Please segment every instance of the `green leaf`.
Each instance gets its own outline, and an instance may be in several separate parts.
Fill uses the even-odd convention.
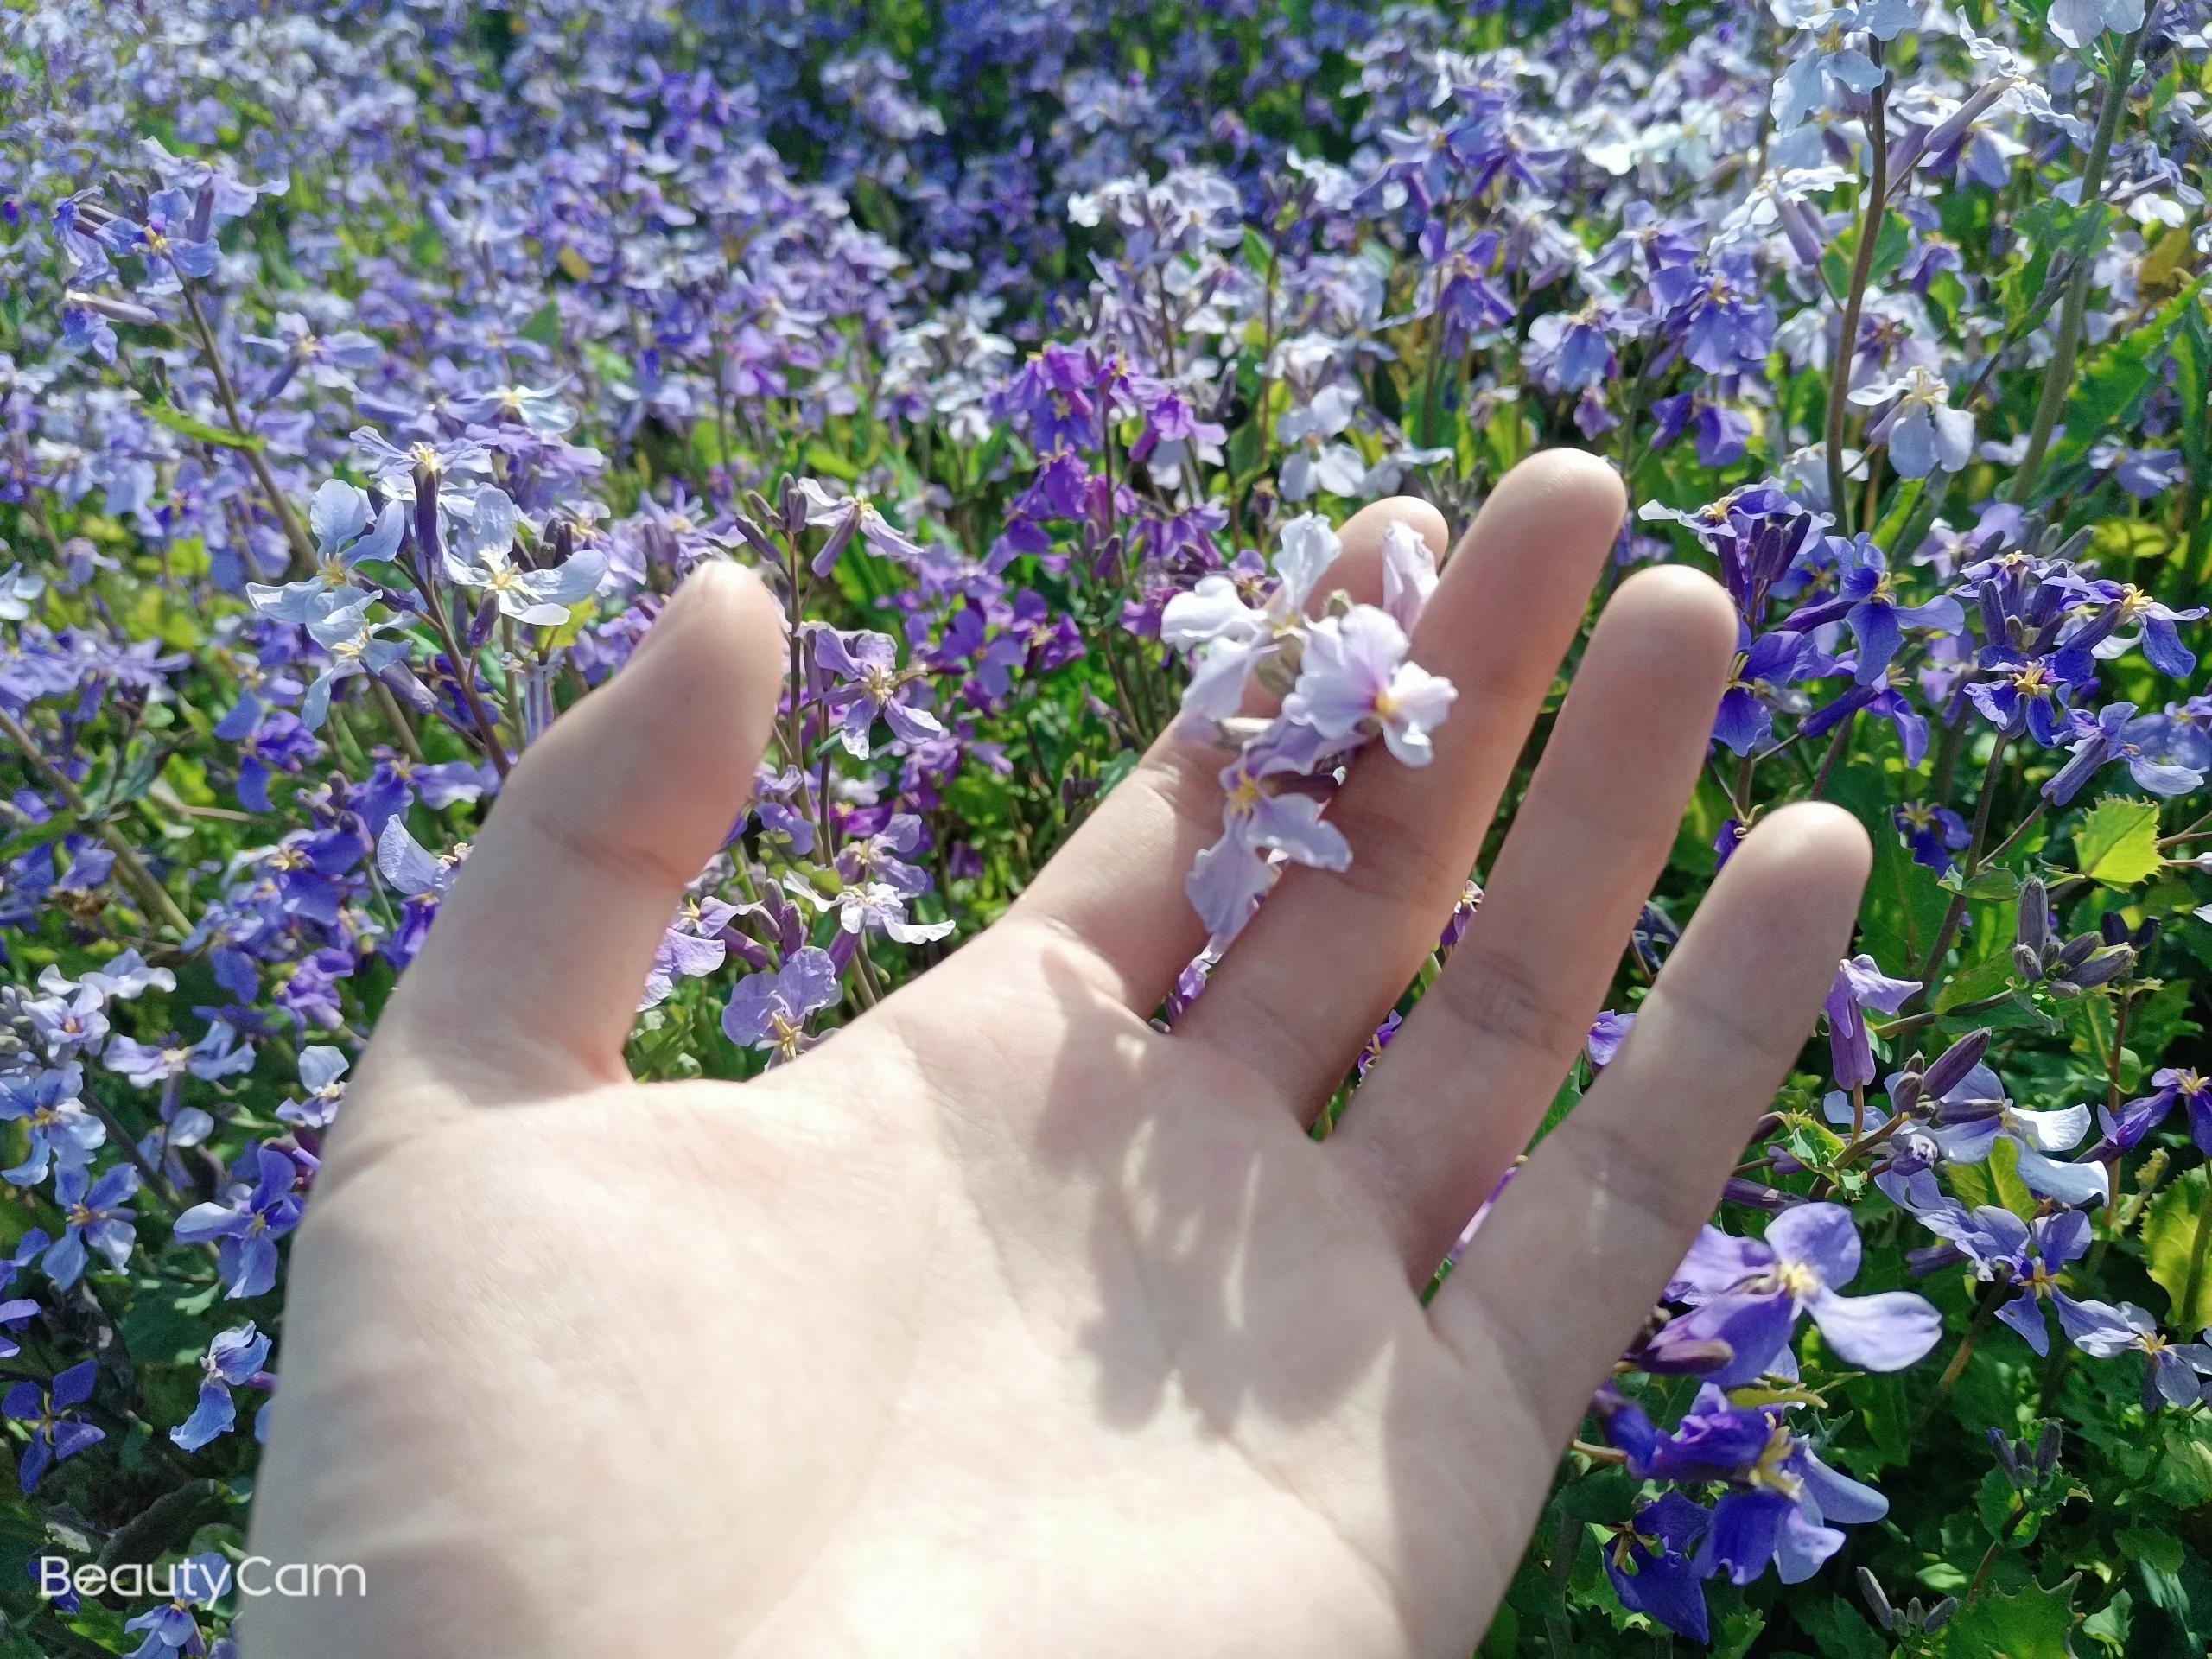
[[[2188,1287],[2200,1223],[2206,1203],[2206,1166],[2200,1166],[2167,1184],[2151,1201],[2142,1229],[2150,1276],[2169,1296],[2168,1325],[2195,1332],[2212,1321],[2212,1262],[2198,1271],[2193,1306],[2185,1308],[2180,1304]]]
[[[2031,1582],[2017,1594],[1986,1593],[1963,1605],[1949,1624],[1948,1653],[1951,1659],[2074,1659],[2069,1637],[2074,1623],[2071,1603],[2076,1579],[2071,1576],[2048,1592]]]
[[[561,343],[561,329],[559,312],[556,303],[550,300],[529,319],[518,332],[521,338],[550,347],[556,347]]]
[[[1564,1122],[1581,1099],[1583,1093],[1580,1079],[1580,1066],[1577,1065],[1569,1071],[1546,1113],[1535,1140],[1539,1141]]]
[[[1985,1472],[1977,1491],[1977,1513],[1984,1529],[1993,1540],[2007,1536],[2006,1528],[2016,1505],[2014,1484],[2003,1469],[1993,1466]]]
[[[1938,993],[1934,1002],[1935,1012],[1942,1014],[1967,1004],[1999,995],[2011,988],[2016,976],[2009,954],[1999,953],[1950,978]]]
[[[2114,1535],[2114,1541],[2126,1555],[2170,1573],[2177,1572],[2182,1565],[2183,1546],[2179,1539],[2171,1534],[2145,1528],[2122,1529]]]
[[[2110,796],[2099,801],[2076,832],[2075,845],[2082,874],[2106,887],[2125,889],[2144,880],[2161,868],[2162,860],[2158,847],[2158,812],[2155,803]]]
[[[1849,1603],[1839,1596],[1824,1604],[1810,1603],[1793,1609],[1799,1625],[1817,1642],[1820,1653],[1838,1659],[1890,1659],[1891,1647]]]
[[[2125,1653],[2132,1629],[2133,1597],[2122,1588],[2105,1607],[2088,1618],[2082,1625],[2082,1633],[2115,1655]]]
[[[2069,403],[2064,442],[2052,451],[2052,465],[2064,466],[2088,450],[2110,427],[2128,423],[2163,377],[2178,329],[2197,304],[2193,286],[2164,306],[2145,326],[2130,333],[2097,355],[2088,365]]]
[[[1955,869],[1941,876],[1938,883],[1945,891],[1963,894],[1972,900],[1985,902],[2006,902],[2018,898],[2021,886],[2018,874],[2001,865],[1983,871],[1970,880],[1965,880],[1960,871]]]
[[[163,402],[145,404],[145,410],[156,423],[198,441],[224,448],[257,451],[264,448],[264,441],[257,436],[242,435],[227,429],[213,425]]]
[[[1980,1165],[1952,1165],[1948,1173],[1955,1195],[1971,1206],[1996,1205],[2027,1220],[2038,1213],[2038,1202],[2018,1173],[2018,1144],[2009,1139],[2000,1139],[1993,1145],[1988,1159]]]
[[[1721,1621],[1710,1652],[1713,1659],[1742,1659],[1765,1626],[1764,1614],[1752,1608],[1728,1615]]]

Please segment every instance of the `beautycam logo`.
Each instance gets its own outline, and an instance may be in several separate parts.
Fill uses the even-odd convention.
[[[243,1599],[365,1596],[367,1586],[365,1569],[359,1564],[277,1562],[262,1555],[249,1555],[235,1564],[219,1557],[200,1556],[163,1567],[130,1562],[107,1568],[93,1562],[77,1566],[64,1557],[43,1556],[37,1559],[35,1578],[40,1596],[52,1601],[71,1594],[88,1598],[110,1594],[132,1600],[166,1600],[182,1605],[210,1605],[233,1590]]]

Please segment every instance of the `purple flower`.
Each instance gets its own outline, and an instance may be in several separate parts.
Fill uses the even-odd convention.
[[[513,562],[520,518],[513,502],[502,490],[488,486],[478,491],[465,516],[456,514],[442,559],[447,576],[460,587],[485,594],[485,601],[501,615],[530,626],[551,626],[568,621],[571,608],[593,597],[607,569],[606,555],[589,548],[575,553],[556,568],[530,569]]]
[[[1950,390],[1942,378],[1916,364],[1897,378],[1862,386],[1850,393],[1850,402],[1862,407],[1874,407],[1895,398],[1890,409],[1868,429],[1869,439],[1887,441],[1891,464],[1901,477],[1918,480],[1938,469],[1949,474],[1961,471],[1972,458],[1975,425],[1971,411],[1949,406]]]
[[[272,1341],[251,1323],[217,1333],[202,1359],[203,1376],[195,1408],[185,1421],[170,1428],[171,1440],[187,1452],[195,1452],[235,1427],[236,1414],[232,1389],[257,1382],[266,1386],[265,1368]]]
[[[1434,756],[1429,734],[1443,720],[1457,693],[1450,683],[1407,660],[1408,643],[1405,632],[1387,611],[1360,606],[1342,617],[1329,617],[1308,631],[1298,680],[1282,706],[1285,719],[1306,725],[1331,741],[1363,737],[1378,730],[1393,755],[1407,766],[1426,766]]]
[[[807,524],[830,531],[830,539],[812,563],[815,575],[823,575],[855,534],[876,555],[904,564],[921,562],[926,556],[921,545],[892,524],[865,495],[832,496],[817,480],[802,479],[798,486],[807,505]]]
[[[1637,1019],[1636,1013],[1608,1010],[1600,1013],[1593,1022],[1586,1039],[1586,1052],[1593,1069],[1600,1069],[1612,1063],[1626,1041]]]
[[[2153,1075],[2152,1094],[2125,1103],[2116,1113],[2100,1108],[2101,1121],[2107,1141],[2120,1151],[2131,1150],[2167,1118],[2177,1104],[2186,1104],[2191,1136],[2199,1149],[2212,1157],[2212,1079],[2192,1069],[2164,1068]]]
[[[1930,1135],[1943,1160],[1953,1163],[1978,1164],[1986,1160],[1998,1140],[2011,1141],[2016,1150],[2018,1173],[2032,1192],[2067,1205],[2085,1205],[2109,1198],[2109,1166],[2094,1158],[2064,1164],[2046,1154],[2075,1148],[2088,1133],[2092,1116],[2086,1104],[2056,1110],[2037,1110],[2013,1106],[1993,1070],[1978,1063],[1936,1102]]]
[[[391,443],[372,428],[363,427],[351,434],[352,442],[372,474],[372,482],[387,498],[410,503],[416,501],[416,480],[421,477],[444,503],[466,509],[471,498],[457,492],[462,480],[486,480],[491,464],[485,445],[469,437],[437,442],[418,441],[403,448]]]
[[[1813,1203],[1794,1207],[1770,1222],[1764,1242],[1734,1237],[1707,1225],[1668,1287],[1669,1300],[1693,1304],[1693,1312],[1666,1325],[1648,1347],[1659,1360],[1686,1344],[1726,1344],[1732,1356],[1707,1378],[1720,1388],[1742,1386],[1770,1372],[1787,1350],[1800,1315],[1808,1313],[1831,1350],[1848,1364],[1883,1372],[1904,1369],[1922,1358],[1942,1334],[1941,1315],[1925,1299],[1906,1291],[1847,1298],[1838,1292],[1856,1275],[1861,1261],[1859,1236],[1847,1211],[1835,1204]]]
[[[0,1415],[30,1426],[30,1439],[18,1459],[19,1484],[26,1496],[35,1491],[50,1467],[73,1456],[105,1439],[105,1432],[71,1410],[90,1400],[98,1370],[97,1361],[88,1360],[56,1374],[48,1389],[30,1381],[17,1382],[0,1401]]]
[[[353,584],[353,569],[362,563],[390,561],[396,556],[406,522],[406,507],[398,501],[388,501],[380,514],[374,514],[366,492],[335,479],[321,484],[310,502],[308,524],[315,546],[316,566],[308,578],[276,587],[248,582],[247,598],[263,615],[303,626],[321,613],[317,602],[329,594],[341,594],[341,601],[368,597],[367,591]]]
[[[2079,50],[2106,31],[2126,35],[2140,26],[2145,16],[2145,0],[2053,0],[2047,22],[2051,33],[2069,48]]]
[[[219,1268],[227,1284],[226,1299],[240,1299],[265,1294],[275,1285],[278,1259],[276,1243],[297,1226],[302,1203],[295,1192],[300,1169],[289,1155],[264,1144],[254,1154],[257,1176],[251,1188],[238,1182],[224,1200],[207,1202],[188,1209],[175,1223],[175,1236],[180,1243],[194,1244],[219,1241]]]
[[[1605,1568],[1624,1606],[1646,1614],[1669,1629],[1701,1643],[1709,1640],[1708,1618],[1700,1575],[1695,1569],[1690,1554],[1710,1523],[1710,1512],[1679,1492],[1669,1491],[1638,1510],[1632,1521],[1618,1527],[1604,1555]]]
[[[2139,633],[2131,636],[2116,632],[2093,649],[2099,658],[2117,658],[2139,643],[2147,661],[2170,677],[2186,680],[2193,674],[2197,658],[2180,638],[2177,624],[2202,620],[2208,613],[2202,606],[2175,610],[2135,584],[2106,581],[2089,585],[2095,594],[2118,606],[2115,628],[2139,626]]]
[[[810,630],[816,662],[828,668],[842,683],[830,693],[830,706],[838,715],[837,733],[846,749],[859,760],[870,758],[872,729],[878,718],[887,721],[899,741],[917,745],[944,735],[944,728],[934,715],[907,700],[904,688],[921,676],[919,670],[899,671],[895,642],[887,635],[868,631],[843,632],[824,626]]]
[[[2056,1306],[2063,1322],[2074,1304],[2056,1285],[2056,1275],[2089,1249],[2089,1218],[2081,1211],[2068,1210],[2027,1223],[2004,1209],[1986,1205],[1969,1211],[1948,1199],[1938,1208],[1920,1213],[1922,1223],[1949,1243],[1974,1267],[1978,1278],[1986,1282],[2002,1281],[2018,1291],[1998,1309],[1998,1317],[2021,1335],[2037,1356],[2048,1354],[2050,1332],[2040,1304],[2048,1300]]]
[[[1828,1023],[1834,1081],[1845,1090],[1874,1082],[1878,1074],[1872,1038],[1863,1014],[1868,1007],[1892,1015],[1920,988],[1918,982],[1883,976],[1872,957],[1865,954],[1842,962],[1824,1007]]]
[[[73,1061],[60,1066],[0,1077],[0,1122],[23,1122],[28,1136],[24,1160],[0,1174],[8,1183],[22,1187],[44,1182],[51,1167],[83,1168],[106,1137],[105,1127],[81,1103],[82,1066]]]
[[[2205,773],[2157,758],[2139,741],[2163,716],[2137,717],[2133,702],[2111,702],[2093,715],[2080,709],[2070,710],[2071,759],[2042,786],[2042,794],[2055,804],[2064,805],[2107,764],[2124,760],[2138,785],[2154,794],[2169,797],[2186,794],[2204,785]]]
[[[1693,1567],[1700,1578],[1725,1569],[1737,1585],[1750,1584],[1772,1563],[1783,1583],[1802,1583],[1843,1545],[1843,1535],[1827,1523],[1861,1524],[1880,1519],[1889,1509],[1883,1495],[1832,1470],[1788,1426],[1783,1405],[1732,1408],[1720,1389],[1707,1382],[1675,1429],[1661,1435],[1641,1408],[1627,1402],[1613,1403],[1607,1414],[1608,1434],[1629,1456],[1629,1471],[1639,1478],[1697,1483],[1726,1482],[1732,1488],[1717,1502],[1694,1557]]]
[[[781,1060],[793,1058],[810,1045],[804,1024],[813,1014],[836,1003],[842,994],[837,969],[828,952],[809,945],[794,952],[781,968],[772,972],[755,972],[737,981],[721,1020],[723,1031],[735,1044],[768,1051]]]
[[[2024,731],[2047,747],[2061,742],[2067,730],[2061,718],[2076,690],[2094,683],[2094,660],[2087,652],[2069,650],[2035,657],[2005,647],[1987,647],[1979,653],[1979,664],[1990,677],[1975,680],[1966,688],[1967,697],[1989,721],[2004,731],[2016,734]]]
[[[14,1337],[22,1325],[40,1313],[40,1304],[34,1298],[16,1297],[0,1300],[0,1359],[14,1357],[22,1351]],[[16,1262],[0,1260],[0,1290],[11,1284],[17,1268]],[[25,1236],[29,1238],[42,1237],[35,1232]]]
[[[303,1098],[289,1099],[276,1108],[278,1120],[320,1131],[331,1126],[344,1099],[344,1076],[351,1064],[342,1050],[327,1045],[308,1045],[301,1049],[297,1070]]]
[[[657,950],[639,1003],[640,1011],[664,1001],[681,979],[702,977],[720,969],[728,957],[728,947],[721,935],[739,912],[737,907],[718,899],[693,897],[685,899]]]
[[[2133,1348],[2146,1356],[2144,1402],[2146,1411],[2156,1412],[2164,1404],[2183,1408],[2196,1402],[2205,1393],[2204,1376],[2212,1375],[2212,1347],[2202,1343],[2179,1345],[2164,1338],[2150,1313],[2133,1304],[2112,1305],[2095,1300],[2065,1300],[2059,1304],[2063,1330],[2079,1349],[2094,1357],[2108,1359]]]
[[[211,236],[193,234],[197,206],[194,193],[174,186],[156,192],[149,199],[143,221],[114,220],[101,237],[113,253],[144,257],[149,264],[149,291],[163,291],[174,281],[156,270],[157,263],[167,263],[179,276],[207,277],[214,271],[219,251]]]
[[[1957,601],[1947,595],[1915,606],[1899,603],[1885,553],[1864,532],[1850,542],[1831,537],[1840,579],[1835,596],[1802,607],[1787,620],[1787,628],[1805,632],[1840,620],[1849,627],[1857,643],[1857,678],[1863,685],[1882,682],[1904,641],[1904,628],[1929,628],[1955,633],[1965,626],[1964,612]]]
[[[433,854],[413,837],[402,816],[395,815],[387,821],[378,840],[377,861],[378,871],[395,890],[410,898],[442,899],[450,888],[468,854],[468,843],[460,842],[443,854]]]
[[[135,1213],[128,1203],[140,1184],[136,1168],[120,1164],[92,1182],[83,1166],[62,1170],[56,1179],[54,1198],[64,1215],[64,1233],[47,1249],[41,1265],[57,1287],[66,1288],[78,1281],[87,1266],[88,1248],[99,1253],[118,1273],[127,1266],[135,1245]]]
[[[1916,22],[1918,10],[1907,0],[1772,0],[1775,16],[1784,26],[1814,32],[1811,38],[1794,41],[1788,49],[1789,67],[1774,84],[1770,105],[1778,132],[1787,135],[1822,109],[1844,101],[1844,93],[1862,97],[1880,86],[1885,73],[1863,48],[1848,42],[1860,29],[1887,41]]]
[[[380,676],[406,659],[410,648],[405,640],[381,639],[382,632],[394,625],[389,619],[372,620],[366,613],[374,598],[363,593],[346,597],[352,590],[335,588],[314,601],[307,626],[309,635],[327,654],[326,665],[308,686],[299,713],[302,724],[312,732],[322,726],[334,687],[344,680],[364,674]]]
[[[214,1605],[232,1580],[230,1564],[220,1554],[210,1552],[181,1561],[170,1569],[165,1586],[167,1600],[126,1622],[124,1630],[146,1631],[146,1637],[129,1659],[171,1659],[171,1656],[199,1656],[207,1649],[194,1609]]]
[[[23,1002],[22,1010],[51,1060],[61,1063],[74,1054],[98,1046],[107,1035],[110,1028],[105,1012],[105,996],[97,986],[88,983],[71,985],[56,976],[51,985],[41,976],[41,988],[47,994]]]
[[[1189,592],[1169,600],[1160,617],[1162,643],[1192,656],[1193,664],[1182,703],[1185,711],[1217,721],[1237,713],[1248,680],[1300,630],[1306,601],[1342,550],[1334,531],[1317,515],[1306,514],[1290,520],[1281,529],[1274,566],[1277,582],[1257,605],[1249,602],[1238,582],[1227,575],[1208,574]]]
[[[1970,832],[1964,817],[1945,806],[1914,800],[1897,806],[1892,812],[1894,824],[1910,849],[1914,861],[1942,874],[1948,872],[1955,863],[1953,855],[1964,850],[1971,841]]]
[[[110,1042],[101,1058],[105,1067],[140,1089],[154,1088],[188,1074],[206,1082],[250,1071],[256,1058],[251,1046],[238,1046],[236,1032],[225,1021],[214,1020],[199,1041],[188,1046],[175,1043],[156,1047],[119,1034]]]
[[[1802,694],[1794,694],[1789,690],[1814,653],[1809,634],[1785,630],[1770,632],[1752,640],[1746,627],[1742,632],[1734,670],[1716,715],[1713,740],[1741,757],[1765,741],[1771,733],[1773,711],[1802,702]]]

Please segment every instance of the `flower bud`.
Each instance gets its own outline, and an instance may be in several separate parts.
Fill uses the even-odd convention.
[[[468,650],[474,651],[480,649],[488,639],[499,613],[496,595],[487,594],[472,618],[466,640]]]
[[[2053,972],[2059,976],[2069,977],[2101,946],[2101,940],[2095,933],[2083,933],[2070,939],[2060,949],[2051,963]]]
[[[1986,1054],[1993,1033],[1988,1028],[1980,1028],[1957,1039],[1927,1071],[1923,1083],[1927,1093],[1941,1098],[1961,1084]]]
[[[1817,215],[1800,201],[1783,198],[1778,203],[1778,219],[1786,238],[1800,263],[1808,269],[1818,269],[1827,251],[1825,232]]]
[[[378,678],[391,690],[403,704],[422,715],[429,715],[436,710],[436,699],[430,690],[403,660],[395,662],[380,672]]]
[[[2038,1475],[2047,1478],[2056,1468],[2063,1442],[2063,1427],[2057,1420],[2045,1420],[2035,1453],[2035,1465]]]
[[[2000,99],[2011,92],[2017,81],[2012,77],[1998,76],[1986,82],[1962,101],[1958,109],[1929,131],[1923,153],[1942,156],[1965,139],[1974,124]],[[1910,169],[1910,159],[1902,163],[1902,168]],[[1892,175],[1903,176],[1902,169]]]
[[[2113,603],[2085,618],[2071,618],[2059,628],[2055,643],[2063,648],[2088,650],[2103,642],[2117,632],[2123,618],[2122,606]]]
[[[861,522],[861,513],[855,512],[847,514],[834,525],[825,543],[814,556],[809,567],[817,578],[827,575],[849,545],[857,531]]]
[[[2048,942],[2050,920],[2047,888],[2040,879],[2032,877],[2024,883],[2018,899],[2016,940],[2018,948],[2030,953],[2039,964]]]
[[[2071,983],[2082,989],[2093,988],[2109,983],[2132,971],[2136,961],[2136,952],[2132,946],[2121,945],[2100,952],[2070,971],[2066,976]]]
[[[1761,1210],[1773,1215],[1793,1207],[1802,1200],[1796,1196],[1740,1177],[1732,1177],[1726,1182],[1722,1197],[1724,1201]]]
[[[1956,1597],[1945,1596],[1929,1609],[1919,1626],[1923,1632],[1931,1634],[1941,1630],[1949,1621],[1960,1605]]]
[[[1899,1116],[1908,1115],[1917,1108],[1928,1091],[1925,1077],[1916,1062],[1891,1080],[1889,1091],[1893,1112]]]
[[[1977,600],[1982,616],[1986,638],[1993,644],[2005,644],[2010,640],[2009,620],[2005,611],[2001,589],[1994,577],[1983,580],[1977,591]]]
[[[1857,1580],[1862,1597],[1878,1624],[1885,1631],[1893,1629],[1895,1619],[1894,1611],[1878,1581],[1868,1568],[1862,1565],[1857,1568]]]
[[[769,538],[754,515],[740,512],[733,515],[735,527],[745,542],[764,560],[772,564],[780,561],[781,554]],[[755,493],[749,498],[763,508],[767,505]]]
[[[442,554],[442,541],[435,474],[426,466],[417,466],[415,474],[414,531],[420,569],[429,581],[435,581]]]
[[[157,326],[162,320],[158,314],[149,308],[133,302],[71,288],[65,291],[64,304],[79,307],[112,321],[138,326]]]

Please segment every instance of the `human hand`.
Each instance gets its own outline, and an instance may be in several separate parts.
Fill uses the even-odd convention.
[[[361,1563],[365,1598],[257,1602],[240,1633],[263,1659],[387,1655],[1065,1656],[1465,1656],[1509,1581],[1573,1427],[1675,1267],[1810,1027],[1848,938],[1869,853],[1854,821],[1820,805],[1775,813],[1736,852],[1648,1000],[1626,1048],[1505,1192],[1432,1302],[1419,1293],[1539,1123],[1607,990],[1624,940],[1673,842],[1737,643],[1733,610],[1716,585],[1679,567],[1631,576],[1606,608],[1467,934],[1325,1141],[1307,1132],[1437,940],[1614,541],[1623,497],[1602,464],[1554,453],[1513,473],[1450,562],[1414,636],[1414,657],[1461,692],[1426,771],[1363,754],[1332,811],[1356,851],[1348,872],[1290,871],[1171,1035],[1147,1020],[1204,939],[1183,876],[1219,827],[1218,754],[1170,732],[996,925],[809,1054],[751,1083],[633,1084],[620,1058],[640,983],[680,893],[739,814],[779,696],[778,607],[734,568],[702,569],[672,603],[637,661],[559,721],[520,764],[365,1058],[295,1250],[277,1404],[251,1547],[275,1560]],[[1446,526],[1421,503],[1387,502],[1358,515],[1331,587],[1372,597],[1384,524],[1408,517],[1441,552]]]

